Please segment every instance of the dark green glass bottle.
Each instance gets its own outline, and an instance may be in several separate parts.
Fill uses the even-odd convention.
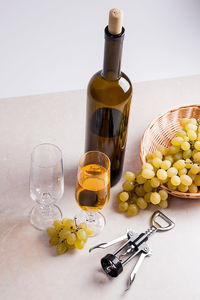
[[[105,29],[105,40],[104,59],[103,70],[96,73],[91,79],[88,85],[87,94],[87,105],[86,128],[86,134],[85,151],[97,150],[103,152],[108,155],[111,161],[111,186],[115,185],[120,179],[122,174],[124,157],[125,152],[129,114],[132,95],[132,85],[129,79],[121,70],[121,59],[124,35],[126,30],[122,27],[121,33],[117,35],[114,35],[110,33],[107,26]]]

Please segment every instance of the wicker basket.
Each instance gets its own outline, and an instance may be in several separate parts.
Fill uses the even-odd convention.
[[[140,148],[140,157],[143,164],[146,160],[147,153],[151,153],[157,149],[159,145],[163,145],[167,147],[170,145],[170,140],[175,136],[177,129],[178,131],[181,127],[179,123],[180,119],[185,118],[193,118],[200,119],[200,105],[192,105],[188,106],[185,106],[175,109],[163,114],[153,121],[151,123],[144,133],[141,141]],[[166,189],[171,195],[182,198],[200,198],[200,193],[181,193],[183,192],[169,190],[166,186],[163,185],[162,188]]]

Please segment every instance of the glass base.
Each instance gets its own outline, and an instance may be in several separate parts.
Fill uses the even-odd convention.
[[[77,215],[75,217],[75,221],[77,225],[82,222],[84,222],[89,226],[93,227],[94,229],[94,233],[87,237],[93,237],[99,235],[102,231],[106,223],[105,217],[99,212],[90,212],[82,211]]]
[[[53,205],[46,207],[41,207],[38,205],[37,205],[33,207],[29,214],[30,223],[37,229],[40,230],[46,230],[47,227],[51,227],[53,223],[54,220],[58,219],[62,219],[62,213],[60,209],[57,205]]]

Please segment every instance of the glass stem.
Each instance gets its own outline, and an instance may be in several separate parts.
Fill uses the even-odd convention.
[[[40,205],[39,208],[40,206],[41,214],[44,216],[42,217],[46,217],[49,216],[50,208],[50,206],[44,206]]]
[[[88,217],[88,221],[91,222],[95,222],[95,213],[93,212],[89,212],[87,213]]]

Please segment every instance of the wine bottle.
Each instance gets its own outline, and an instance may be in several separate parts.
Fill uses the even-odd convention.
[[[130,107],[132,95],[132,85],[129,79],[121,70],[121,60],[123,43],[125,32],[122,22],[123,14],[121,10],[117,9],[111,9],[109,15],[109,23],[105,30],[105,39],[104,58],[103,69],[95,74],[91,79],[88,85],[87,94],[86,136],[85,145],[85,151],[97,150],[107,154],[111,162],[111,186],[115,185],[119,180],[122,174],[125,150]]]

